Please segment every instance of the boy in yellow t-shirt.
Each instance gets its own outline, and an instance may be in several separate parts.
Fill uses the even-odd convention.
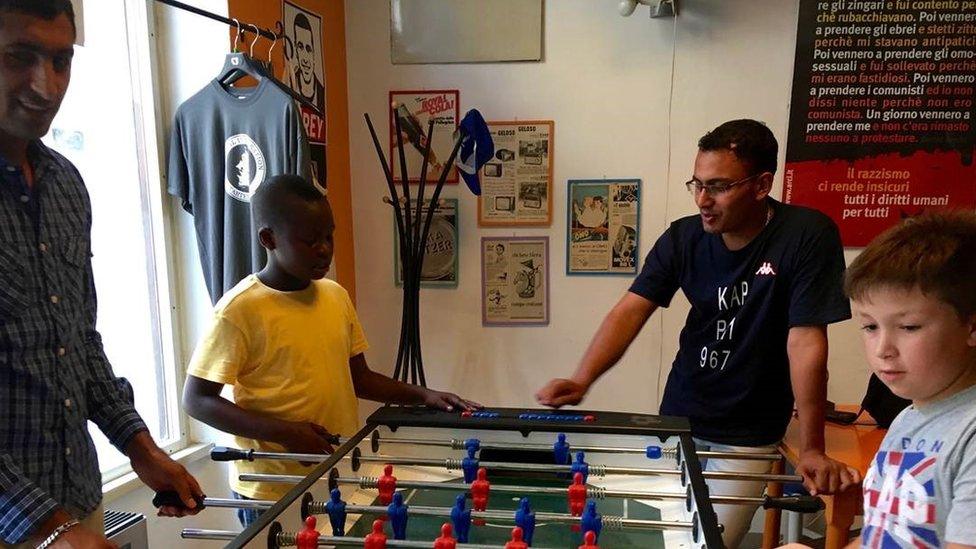
[[[266,451],[305,453],[332,453],[332,435],[351,436],[358,428],[357,397],[388,403],[423,404],[444,409],[479,407],[455,395],[399,382],[370,370],[363,355],[368,346],[349,295],[339,284],[324,278],[332,259],[335,224],[327,197],[309,182],[297,176],[275,176],[262,184],[251,199],[252,211],[260,242],[268,253],[265,269],[242,280],[217,302],[211,326],[196,349],[190,363],[182,401],[188,415],[235,436],[238,446]],[[238,463],[230,484],[237,497],[278,500],[291,487],[287,484],[238,481],[239,473],[306,474],[310,469],[296,462],[262,460]],[[234,403],[219,396],[224,384],[233,386]],[[256,513],[238,513],[245,527],[256,518]]]

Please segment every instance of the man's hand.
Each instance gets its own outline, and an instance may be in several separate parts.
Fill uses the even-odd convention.
[[[582,401],[588,391],[589,387],[569,379],[557,378],[552,380],[545,386],[537,392],[535,396],[537,401],[542,405],[557,408],[567,405],[577,405]]]
[[[157,492],[174,491],[178,494],[185,508],[167,506],[161,507],[158,511],[158,516],[168,516],[179,517],[197,514],[201,509],[196,501],[205,497],[196,479],[186,471],[184,467],[174,461],[155,444],[148,432],[143,431],[134,436],[126,448],[126,453],[130,459],[133,470],[148,487]]]
[[[52,549],[119,549],[117,545],[109,541],[103,536],[92,531],[79,524],[71,528],[66,532],[57,538],[53,544],[49,547]]]
[[[326,428],[311,422],[289,422],[283,435],[278,441],[286,447],[289,452],[312,454],[330,454],[334,452],[333,443],[337,442],[337,437],[329,432]]]
[[[859,484],[861,480],[860,473],[856,470],[821,453],[811,451],[801,455],[800,460],[795,471],[803,477],[803,485],[811,495],[826,495],[846,490],[851,487]]]
[[[423,404],[427,406],[444,410],[449,412],[457,408],[464,410],[475,410],[483,407],[481,404],[461,398],[457,395],[452,393],[426,389],[423,395]]]

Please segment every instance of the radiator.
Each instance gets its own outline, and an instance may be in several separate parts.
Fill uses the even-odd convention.
[[[148,549],[147,522],[144,515],[136,513],[106,510],[104,514],[104,520],[105,534],[108,540],[118,545],[120,549]]]

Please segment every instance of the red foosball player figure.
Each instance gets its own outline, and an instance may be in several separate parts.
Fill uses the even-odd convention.
[[[450,523],[444,523],[441,528],[441,535],[435,541],[433,547],[435,549],[456,549],[456,541],[452,536],[452,528]]]
[[[582,479],[582,473],[576,472],[573,477],[573,484],[568,487],[568,497],[570,512],[572,516],[581,516],[586,502],[587,494],[587,489]]]
[[[486,511],[490,490],[490,484],[487,480],[487,471],[484,467],[478,469],[476,480],[471,483],[470,487],[470,491],[472,499],[472,507],[474,511]],[[476,525],[481,526],[485,525],[484,519],[474,519],[472,522]]]
[[[596,536],[595,532],[591,531],[587,531],[584,536],[584,544],[579,546],[578,549],[599,549],[599,547],[596,543]]]
[[[364,549],[386,549],[387,541],[387,537],[383,531],[383,527],[384,521],[378,519],[373,522],[372,528],[372,532],[365,537],[364,542]]]
[[[377,481],[377,488],[379,492],[379,500],[382,505],[389,505],[393,499],[393,495],[396,490],[397,479],[393,475],[393,465],[386,465],[384,468],[384,473]]]
[[[318,545],[319,533],[316,528],[316,520],[315,516],[310,516],[306,518],[304,527],[297,535],[295,539],[297,549],[317,549]]]
[[[519,527],[514,527],[511,533],[511,540],[505,544],[504,549],[528,549],[528,544],[523,541],[523,530]]]
[[[473,503],[473,509],[477,511],[486,511],[490,490],[490,484],[487,480],[487,472],[485,468],[480,468],[477,473],[477,477],[475,481],[471,483],[470,491]]]

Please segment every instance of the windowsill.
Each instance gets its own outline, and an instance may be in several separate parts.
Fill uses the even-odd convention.
[[[133,490],[144,486],[135,473],[130,470],[128,472],[110,481],[103,484],[103,503],[106,504],[125,495]],[[212,443],[197,443],[191,445],[186,448],[174,453],[170,456],[173,460],[185,466],[208,455],[213,445]]]

